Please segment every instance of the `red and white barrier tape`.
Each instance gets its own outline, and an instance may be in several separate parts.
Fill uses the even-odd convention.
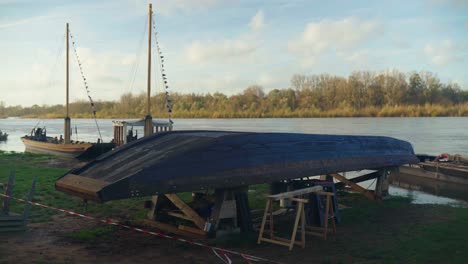
[[[87,215],[82,214],[67,210],[30,201],[0,193],[0,196],[16,200],[22,202],[41,207],[61,212],[80,217],[97,221],[105,224],[117,226],[134,231],[160,237],[178,241],[210,249],[224,262],[228,264],[232,264],[232,260],[227,256],[227,253],[240,256],[248,263],[252,263],[250,262],[253,261],[259,262],[260,261],[272,263],[276,263],[280,264],[281,262],[274,261],[267,259],[254,256],[234,251],[208,245],[189,240],[168,235],[147,230],[129,226],[108,220],[102,219]]]

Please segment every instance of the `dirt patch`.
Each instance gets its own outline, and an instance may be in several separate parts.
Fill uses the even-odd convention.
[[[171,240],[156,237],[119,228],[107,235],[98,237],[94,240],[85,242],[74,239],[71,235],[81,230],[103,227],[103,225],[90,220],[69,216],[58,215],[53,217],[53,221],[46,223],[30,224],[28,230],[22,233],[0,234],[0,238],[7,243],[0,243],[0,263],[222,263],[209,249],[194,246]],[[313,237],[307,237],[305,250],[297,247],[291,252],[285,247],[264,243],[257,245],[253,240],[243,244],[223,242],[222,247],[286,263],[300,263],[313,261],[320,263],[359,262],[380,262],[382,257],[374,248],[386,248],[395,246],[398,241],[394,236],[412,230],[415,225],[428,225],[449,220],[454,217],[450,208],[446,207],[422,205],[408,205],[404,207],[392,208],[386,208],[375,215],[365,216],[360,221],[347,223],[345,219],[338,227],[338,234],[331,237],[326,241]],[[244,263],[241,259],[233,256],[234,263]]]

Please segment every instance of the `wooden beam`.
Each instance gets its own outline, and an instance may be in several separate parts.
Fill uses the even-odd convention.
[[[370,192],[366,189],[347,179],[341,175],[336,173],[331,173],[329,175],[340,181],[344,183],[350,187],[354,190],[361,193],[371,200],[376,200],[376,199],[375,195]]]
[[[321,186],[312,186],[314,187],[310,187],[293,191],[272,195],[266,196],[274,200],[278,200],[282,199],[289,198],[306,194],[319,191],[323,191],[323,187]]]
[[[182,200],[175,194],[165,194],[166,197],[178,208],[188,217],[189,217],[192,222],[199,228],[203,230],[205,226],[206,221],[201,217],[190,207]]]
[[[178,228],[178,229],[189,232],[200,235],[201,236],[206,236],[207,234],[208,233],[203,230],[202,230],[195,228],[183,225],[179,225]]]
[[[154,220],[156,219],[157,211],[157,207],[159,199],[159,196],[157,195],[153,195],[152,198],[151,208],[147,215],[148,219]]]
[[[167,214],[174,217],[183,219],[191,221],[193,220],[189,217],[183,214],[178,213],[174,212],[168,212]]]
[[[379,174],[377,170],[376,172],[374,172],[356,177],[348,180],[354,183],[357,183],[365,181],[372,179],[373,179],[379,176]],[[338,183],[336,183],[335,186],[337,188],[342,188],[346,186],[346,184],[342,182]]]
[[[146,219],[142,219],[135,222],[137,223],[144,226],[154,228],[167,233],[170,233],[182,236],[189,238],[197,239],[206,238],[206,236],[203,236],[195,233],[182,230],[172,225],[156,221]]]

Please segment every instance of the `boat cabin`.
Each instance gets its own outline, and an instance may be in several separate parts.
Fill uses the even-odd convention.
[[[115,146],[120,146],[138,139],[138,136],[137,132],[134,132],[133,127],[139,127],[137,126],[145,127],[145,119],[135,121],[113,121],[114,140]],[[172,131],[172,124],[170,121],[154,120],[152,121],[153,127],[153,134],[156,133],[164,132],[168,131]]]

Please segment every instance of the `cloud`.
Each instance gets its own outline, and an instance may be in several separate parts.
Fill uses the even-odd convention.
[[[249,24],[251,30],[255,31],[259,31],[265,26],[264,19],[264,14],[262,10],[259,10],[251,20]]]
[[[191,44],[186,50],[186,55],[189,62],[196,64],[202,63],[210,61],[220,61],[228,59],[232,60],[241,59],[245,56],[247,56],[255,52],[256,48],[255,44],[251,43],[247,40],[239,39],[225,39],[227,40],[215,41],[208,41],[204,42],[196,41]]]
[[[304,63],[309,64],[316,62],[321,55],[326,52],[342,53],[347,52],[356,48],[370,40],[378,37],[383,30],[378,22],[373,20],[364,21],[355,17],[349,17],[341,20],[333,20],[325,19],[318,22],[307,24],[301,35],[289,42],[288,47],[289,52],[302,57]]]
[[[259,44],[255,33],[261,29],[264,25],[263,11],[258,11],[251,20],[249,26],[251,31],[246,34],[244,34],[232,39],[206,40],[203,41],[199,40],[193,41],[189,46],[185,48],[185,57],[187,62],[194,64],[202,64],[215,61],[219,62],[234,61],[245,61],[245,59],[250,57],[257,51]]]
[[[463,57],[460,53],[465,49],[467,49],[459,45],[455,45],[451,40],[445,40],[438,44],[427,44],[424,48],[424,53],[430,58],[432,63],[438,66],[446,66],[453,63],[458,63],[463,61]]]
[[[54,17],[54,16],[45,15],[47,16],[42,15],[44,16],[37,16],[28,18],[20,19],[12,21],[0,21],[0,29],[3,29],[17,26],[29,24],[39,22],[37,21],[43,20],[50,19]]]

